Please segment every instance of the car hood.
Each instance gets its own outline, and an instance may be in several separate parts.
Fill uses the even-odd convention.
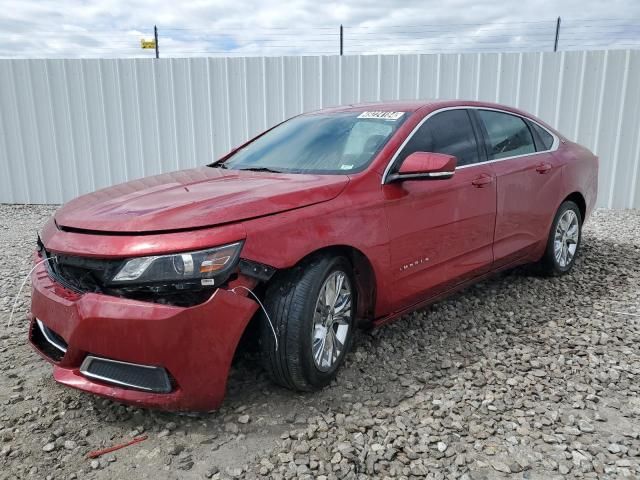
[[[63,206],[55,215],[55,220],[59,228],[87,231],[129,233],[138,233],[201,228],[269,215],[331,200],[341,192],[349,181],[348,176],[332,175],[288,174],[225,170],[218,168],[202,167],[186,170],[149,177],[106,188],[77,198]]]

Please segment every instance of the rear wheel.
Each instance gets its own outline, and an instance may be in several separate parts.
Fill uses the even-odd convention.
[[[352,343],[356,301],[356,294],[351,265],[346,258],[339,256],[318,256],[283,274],[266,290],[265,307],[273,323],[278,341],[277,350],[274,334],[266,319],[261,323],[261,346],[265,368],[276,383],[295,390],[310,391],[320,389],[332,381]]]
[[[582,221],[581,213],[579,207],[572,201],[564,201],[556,213],[548,239],[545,253],[540,263],[542,268],[543,272],[552,275],[558,275],[566,273],[571,269],[575,261],[580,246]]]

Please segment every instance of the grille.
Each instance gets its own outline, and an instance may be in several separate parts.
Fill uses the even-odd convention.
[[[69,289],[80,293],[91,292],[99,293],[104,291],[105,279],[112,275],[115,269],[119,268],[119,262],[92,259],[67,255],[58,254],[54,256],[44,249],[44,256],[51,260],[44,263],[51,278]]]
[[[43,262],[50,278],[67,289],[79,293],[98,293],[136,300],[185,307],[190,307],[204,302],[210,298],[216,287],[202,286],[198,281],[189,283],[175,282],[159,282],[151,284],[125,285],[117,286],[110,284],[110,280],[116,275],[126,260],[117,259],[113,260],[99,259],[52,253],[45,249],[42,241],[38,239],[38,251],[49,261]],[[230,279],[236,278],[232,275]]]
[[[64,357],[67,349],[67,344],[63,338],[45,325],[37,318],[31,330],[31,341],[39,350],[53,361],[58,362]]]
[[[160,393],[167,393],[171,391],[172,387],[169,375],[165,369],[161,367],[142,365],[101,358],[89,355],[83,362],[80,368],[80,372],[87,377],[109,383],[125,387]]]

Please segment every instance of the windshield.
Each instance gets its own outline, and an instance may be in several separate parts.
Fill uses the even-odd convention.
[[[407,116],[404,112],[342,112],[336,113],[301,116],[288,120],[239,150],[223,162],[223,167],[231,169],[244,169],[296,173],[342,174],[363,170],[383,147]],[[211,166],[221,166],[219,161]]]

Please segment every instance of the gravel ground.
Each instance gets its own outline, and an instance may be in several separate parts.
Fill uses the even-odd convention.
[[[254,353],[239,355],[232,374],[227,399],[221,411],[199,415],[178,415],[129,407],[57,386],[51,378],[51,368],[26,345],[28,291],[20,299],[12,327],[6,327],[14,296],[28,269],[36,231],[54,210],[50,207],[0,206],[0,238],[3,254],[0,271],[0,478],[249,478],[267,475],[276,478],[365,478],[374,477],[483,479],[488,478],[640,478],[640,287],[640,211],[596,212],[586,226],[582,254],[571,274],[562,278],[541,279],[522,269],[502,274],[379,330],[361,333],[336,383],[316,394],[296,394],[269,384]],[[92,461],[85,458],[88,451],[125,441],[144,432],[149,436],[145,441]]]

